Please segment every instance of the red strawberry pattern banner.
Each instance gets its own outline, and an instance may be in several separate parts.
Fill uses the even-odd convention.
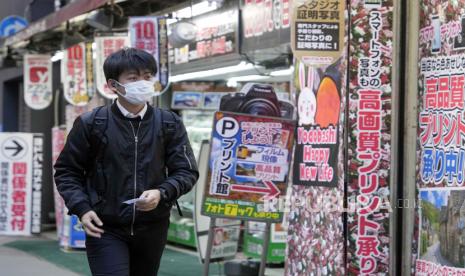
[[[299,276],[318,275],[346,275],[345,256],[345,246],[343,216],[344,188],[344,161],[343,134],[345,118],[347,87],[347,40],[347,19],[343,17],[342,36],[334,37],[341,43],[339,55],[328,64],[319,64],[313,63],[305,64],[296,58],[294,65],[293,91],[296,93],[298,110],[298,128],[300,132],[294,156],[294,173],[291,180],[292,184],[289,204],[286,204],[288,231],[285,264],[285,275]],[[316,17],[327,15],[317,9],[324,10],[339,1],[320,1],[293,1],[294,14],[306,6],[310,10],[305,14],[318,21]],[[323,164],[330,164],[332,172],[331,177],[320,177],[321,169],[313,179],[303,177],[301,169],[302,165],[317,167]],[[322,129],[333,130],[333,142],[323,145],[304,135],[316,130],[317,134]],[[326,162],[304,157],[306,149],[326,149]],[[310,56],[316,59],[327,57],[326,53],[319,54],[315,51],[302,52],[301,57]],[[344,10],[338,14],[342,17],[348,12]]]
[[[393,0],[373,1],[351,0],[350,15],[349,84],[348,153],[349,166],[347,172],[347,189],[349,209],[347,224],[348,229],[347,254],[347,275],[382,275],[390,273],[389,264],[389,251],[390,185],[391,155],[390,151],[391,141],[391,86],[393,23]]]
[[[420,30],[419,29],[418,93],[417,163],[416,180],[417,197],[415,218],[412,251],[412,274],[417,275],[462,275],[465,271],[465,261],[462,243],[465,217],[463,204],[465,200],[465,151],[464,147],[465,127],[464,121],[465,101],[464,89],[465,81],[465,0],[421,0],[419,4]]]

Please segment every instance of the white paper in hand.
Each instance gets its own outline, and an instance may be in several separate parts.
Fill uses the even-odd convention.
[[[143,201],[145,199],[141,198],[135,198],[133,199],[127,200],[122,203],[124,203],[130,205],[128,204],[133,204],[139,201]]]

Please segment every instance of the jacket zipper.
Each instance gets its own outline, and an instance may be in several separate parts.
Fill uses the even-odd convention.
[[[134,129],[133,123],[129,122],[131,126],[134,137],[135,145],[135,149],[134,168],[134,197],[136,197],[137,191],[137,168],[138,150],[138,134],[140,127],[141,122],[138,123],[138,127],[136,132]],[[136,214],[136,205],[134,202],[133,207],[133,216],[131,226],[131,236],[135,235],[134,234],[135,212]]]
[[[184,154],[189,164],[190,169],[192,169],[191,161],[190,160],[187,154],[187,148],[185,144],[184,146]]]

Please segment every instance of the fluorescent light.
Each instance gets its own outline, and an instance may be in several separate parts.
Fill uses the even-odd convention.
[[[58,61],[62,59],[63,59],[64,53],[63,51],[59,51],[57,52],[52,56],[51,61],[54,62]]]
[[[272,76],[291,76],[294,71],[294,67],[292,65],[290,68],[282,70],[274,71],[269,74]]]
[[[242,76],[229,78],[228,80],[231,80],[239,82],[248,81],[261,80],[269,78],[269,76],[257,75],[249,75],[247,76]]]
[[[237,65],[218,68],[210,70],[201,71],[171,76],[170,79],[171,82],[175,82],[193,79],[194,79],[217,76],[219,75],[238,72],[246,70],[250,70],[255,68],[259,68],[260,67],[253,64],[242,61],[238,64]]]
[[[228,79],[227,84],[228,87],[237,87],[237,83],[240,82],[255,81],[267,79],[269,78],[268,76],[256,75],[246,75],[248,76],[233,77]]]
[[[92,57],[95,61],[97,57],[97,50],[96,52],[97,46],[96,42],[92,42],[92,47],[91,45],[92,49]]]

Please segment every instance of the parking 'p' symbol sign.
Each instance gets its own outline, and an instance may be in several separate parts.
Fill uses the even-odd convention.
[[[223,118],[219,120],[216,124],[216,132],[223,137],[228,138],[234,137],[237,133],[239,130],[239,124],[234,118],[228,117],[223,117]]]

